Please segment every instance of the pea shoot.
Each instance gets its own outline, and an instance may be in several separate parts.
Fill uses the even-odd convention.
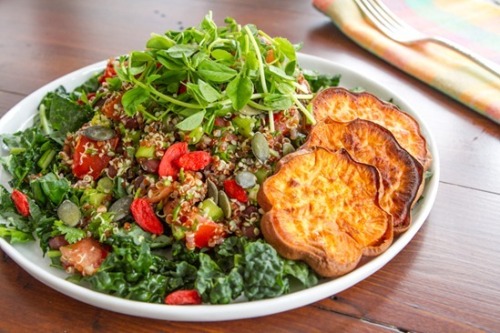
[[[294,106],[303,113],[309,123],[314,124],[315,120],[303,103],[312,98],[312,94],[302,88],[298,82],[300,73],[298,69],[296,52],[301,46],[291,44],[287,39],[279,37],[272,38],[252,25],[241,26],[231,18],[225,19],[225,26],[217,27],[210,12],[205,17],[199,27],[188,28],[184,31],[167,31],[164,35],[153,34],[146,44],[146,51],[135,51],[119,59],[118,76],[123,85],[131,86],[123,95],[122,102],[126,113],[131,116],[140,111],[147,118],[159,119],[171,112],[181,115],[183,119],[177,126],[180,130],[191,131],[202,125],[206,133],[213,131],[213,121],[215,117],[244,113],[245,109],[251,108],[253,112],[267,114],[269,128],[272,133],[275,129],[273,113],[287,109]],[[145,110],[152,110],[152,105],[157,112],[153,114]]]

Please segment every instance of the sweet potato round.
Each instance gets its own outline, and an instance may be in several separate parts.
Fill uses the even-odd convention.
[[[266,180],[260,190],[258,197],[259,204],[266,212],[261,221],[261,229],[266,240],[285,258],[304,261],[321,276],[330,277],[342,275],[354,269],[363,255],[371,256],[381,253],[392,243],[393,235],[392,217],[380,207],[378,201],[380,181],[376,168],[353,160],[345,150],[334,152],[319,147],[308,149],[303,149],[287,156],[281,164],[277,173]]]

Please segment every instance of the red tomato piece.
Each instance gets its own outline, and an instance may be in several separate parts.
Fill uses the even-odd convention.
[[[122,96],[120,93],[119,95],[115,95],[106,99],[101,109],[101,112],[107,117],[115,121],[119,121],[120,119],[121,112],[119,107],[115,107],[115,105],[120,105]]]
[[[117,137],[104,141],[95,141],[82,135],[76,139],[76,144],[73,156],[72,172],[74,176],[81,179],[88,175],[90,175],[93,179],[97,179],[100,175],[103,169],[107,167],[111,159],[107,152],[116,149],[119,140]]]
[[[98,241],[92,238],[85,238],[75,243],[60,247],[61,255],[61,261],[65,267],[72,267],[81,273],[82,275],[87,276],[93,275],[98,269],[106,257],[109,252]]]
[[[199,224],[194,234],[194,242],[196,247],[201,248],[208,247],[210,241],[215,237],[213,236],[221,235],[221,227],[216,223],[208,220]]]
[[[110,78],[116,76],[116,72],[114,68],[113,61],[113,59],[110,59],[108,62],[103,74],[98,78],[98,81],[101,83],[105,82],[107,78]]]
[[[237,200],[243,203],[244,203],[248,202],[248,197],[246,191],[233,179],[229,179],[225,181],[224,181],[223,185],[226,193],[229,197]]]
[[[177,164],[180,168],[184,168],[184,170],[192,171],[196,171],[204,169],[205,167],[209,165],[211,160],[211,154],[205,151],[195,151],[193,152],[189,152],[183,155],[178,159]]]
[[[177,165],[177,163],[180,157],[188,152],[188,144],[185,142],[178,142],[171,145],[165,152],[160,163],[158,170],[158,174],[163,177],[168,176],[177,177],[180,169]]]
[[[192,305],[201,304],[202,300],[200,295],[196,289],[192,289],[190,290],[178,290],[173,292],[166,296],[165,303],[171,305]]]
[[[16,189],[14,189],[11,194],[11,199],[20,215],[27,217],[31,214],[30,213],[28,198],[24,193]]]
[[[164,230],[163,224],[160,220],[156,215],[151,205],[147,199],[143,198],[137,198],[133,200],[130,208],[132,215],[139,226],[144,230],[153,234],[159,235],[163,234]]]

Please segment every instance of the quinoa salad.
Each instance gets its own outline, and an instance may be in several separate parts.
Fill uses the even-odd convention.
[[[13,134],[2,134],[1,139],[9,154],[0,158],[4,168],[11,176],[10,189],[0,186],[0,236],[13,243],[36,241],[53,265],[68,272],[68,279],[97,291],[124,298],[144,302],[174,304],[226,304],[242,298],[249,301],[280,296],[295,288],[306,288],[318,283],[318,277],[305,263],[282,258],[262,237],[259,225],[263,212],[256,201],[260,186],[267,177],[273,174],[280,159],[302,145],[310,128],[315,122],[308,107],[309,102],[321,87],[338,85],[339,77],[321,75],[301,69],[295,56],[300,47],[281,37],[270,37],[253,25],[241,25],[231,18],[226,19],[223,26],[216,26],[210,12],[197,27],[151,35],[144,50],[109,59],[105,68],[72,92],[61,87],[45,96],[40,104],[32,127]]]

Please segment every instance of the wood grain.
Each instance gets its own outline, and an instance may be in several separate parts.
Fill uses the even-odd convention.
[[[85,304],[61,294],[35,280],[0,250],[0,332],[30,332],[34,330],[48,332],[185,332],[410,332],[496,332],[500,331],[500,141],[500,127],[424,84],[410,77],[360,48],[339,32],[327,18],[313,8],[309,1],[297,0],[223,0],[219,1],[199,0],[140,1],[126,0],[79,1],[49,0],[7,0],[0,2],[0,116],[24,97],[43,85],[63,75],[87,65],[143,47],[150,33],[183,28],[198,24],[209,10],[213,10],[215,20],[220,24],[226,16],[234,17],[242,24],[253,23],[271,35],[288,37],[293,43],[304,42],[303,52],[322,57],[352,68],[378,81],[418,110],[419,115],[426,123],[438,147],[441,163],[441,179],[436,202],[425,224],[408,246],[382,269],[355,286],[335,296],[326,295],[324,300],[298,309],[260,318],[214,323],[189,323],[152,320],[119,314]]]

